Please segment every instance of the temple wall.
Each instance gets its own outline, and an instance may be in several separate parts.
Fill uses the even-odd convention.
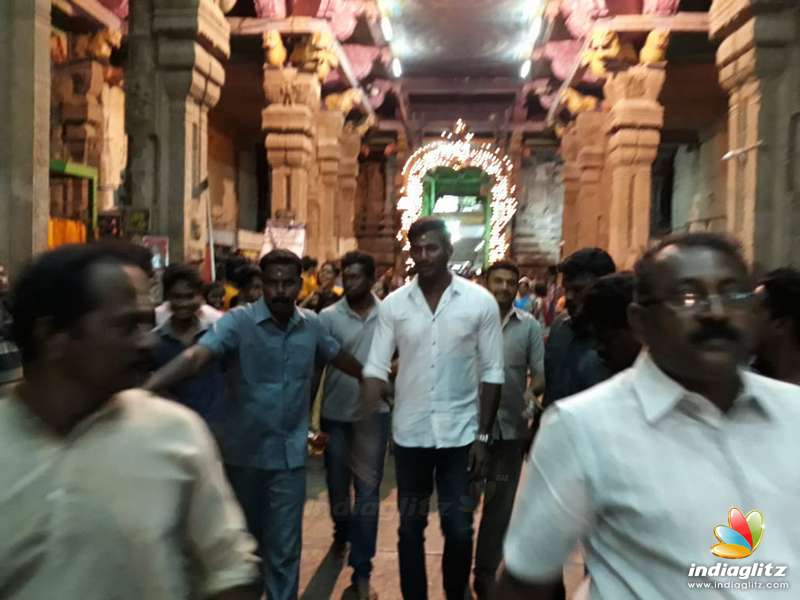
[[[520,180],[519,207],[514,220],[512,251],[515,259],[525,273],[533,273],[538,272],[548,265],[558,263],[560,256],[564,191],[560,173],[560,166],[552,154],[524,158]]]
[[[675,158],[675,175],[672,202],[672,231],[693,230],[725,231],[725,214],[726,172],[722,157],[727,150],[727,116],[723,116],[700,134],[700,146],[682,146],[678,148]]]

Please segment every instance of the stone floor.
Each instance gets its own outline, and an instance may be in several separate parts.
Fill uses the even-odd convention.
[[[305,510],[303,540],[303,554],[300,577],[301,600],[314,600],[341,599],[345,590],[350,584],[351,570],[346,564],[346,560],[338,560],[328,553],[332,539],[332,524],[329,514],[324,468],[321,458],[310,458],[308,465],[308,497]],[[388,455],[381,492],[381,501],[377,553],[373,563],[372,585],[378,591],[380,600],[401,600],[397,554],[397,539],[398,517],[396,505],[396,489],[393,459]],[[429,585],[429,598],[433,600],[443,598],[440,563],[443,547],[443,542],[437,515],[432,511],[426,533],[427,572]]]

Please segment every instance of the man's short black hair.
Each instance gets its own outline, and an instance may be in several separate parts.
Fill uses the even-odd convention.
[[[586,290],[583,296],[582,307],[582,315],[593,325],[598,328],[609,329],[629,329],[627,314],[628,305],[633,301],[635,278],[632,272],[622,272],[604,276],[594,281]]]
[[[109,252],[103,243],[66,245],[41,255],[28,265],[20,275],[12,291],[11,312],[13,317],[12,336],[22,355],[24,365],[38,359],[40,348],[36,346],[35,333],[36,323],[42,319],[50,319],[52,330],[64,330],[70,328],[82,317],[96,308],[100,301],[92,276],[95,269],[103,263],[122,267],[124,263],[113,252]]]
[[[634,267],[635,279],[635,294],[637,299],[647,298],[652,293],[654,286],[655,270],[657,256],[665,249],[672,246],[679,248],[704,248],[718,251],[726,255],[739,264],[745,273],[749,275],[749,269],[746,261],[742,253],[740,244],[733,238],[727,235],[711,232],[689,232],[668,236],[646,251],[637,261]]]
[[[612,258],[607,252],[600,248],[596,247],[587,247],[579,250],[570,255],[559,265],[558,269],[562,274],[565,279],[572,279],[583,276],[589,276],[600,277],[616,272],[616,266]]]
[[[123,265],[137,267],[144,271],[148,276],[152,278],[154,274],[153,263],[152,261],[153,257],[151,250],[145,246],[124,240],[114,239],[105,239],[93,243],[102,252],[108,256],[114,258]]]
[[[765,304],[771,319],[788,318],[792,319],[793,329],[796,340],[800,342],[800,270],[786,267],[774,270],[768,273],[760,283],[765,289]]]
[[[547,285],[543,283],[536,283],[534,286],[534,294],[539,297],[545,297],[547,294]]]
[[[232,276],[232,281],[237,288],[241,290],[248,286],[253,279],[257,278],[262,282],[262,271],[254,264],[249,263],[239,267]]]
[[[162,279],[163,293],[166,298],[177,283],[182,281],[186,283],[191,289],[199,294],[203,291],[203,283],[198,271],[194,266],[183,263],[176,263],[168,266],[165,270]]]
[[[515,275],[517,280],[520,281],[520,271],[518,266],[513,262],[509,260],[500,260],[493,263],[485,270],[485,275],[487,282],[490,275],[492,271],[503,269],[512,271]]]
[[[268,267],[274,265],[290,265],[295,266],[299,278],[302,274],[302,263],[300,258],[290,250],[278,248],[273,250],[272,250],[262,257],[259,264],[262,273],[265,273]]]
[[[233,277],[237,269],[249,262],[244,256],[234,254],[227,257],[224,263],[223,275],[224,279],[232,282]]]
[[[375,275],[376,267],[374,258],[369,254],[356,250],[345,253],[341,260],[341,267],[344,269],[352,265],[357,264],[361,265],[365,275],[370,279],[374,279]]]
[[[318,264],[317,259],[307,255],[302,257],[301,262],[303,271],[308,271],[316,268]]]
[[[412,242],[420,236],[426,233],[433,232],[438,232],[444,241],[449,244],[451,240],[450,233],[444,220],[437,217],[422,217],[414,222],[410,227],[408,233],[408,241]]]

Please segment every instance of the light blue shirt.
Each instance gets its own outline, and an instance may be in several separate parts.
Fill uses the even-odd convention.
[[[500,384],[504,381],[503,342],[499,310],[496,300],[486,289],[453,274],[450,285],[445,289],[433,314],[416,279],[391,294],[380,305],[377,326],[363,376],[388,381],[392,356],[397,348],[399,359],[393,418],[393,436],[396,443],[405,447],[447,448],[465,446],[474,442],[478,429],[479,389],[481,382]]]
[[[379,298],[374,297],[375,303],[364,318],[353,311],[345,297],[319,313],[320,320],[327,333],[339,342],[342,348],[353,356],[363,365],[367,360],[378,317]],[[353,423],[360,418],[362,409],[359,382],[354,378],[329,365],[326,372],[323,391],[322,418]],[[380,412],[389,412],[388,404],[381,402]]]
[[[237,393],[230,395],[219,430],[221,450],[226,464],[267,469],[290,469],[304,466],[306,457],[311,382],[316,357],[326,363],[335,358],[340,349],[339,343],[325,332],[317,314],[297,307],[285,331],[278,326],[262,298],[256,302],[230,310],[198,342],[218,356],[237,355]]]
[[[514,509],[505,543],[504,556],[510,575],[531,583],[560,578],[561,567],[579,539],[584,544],[593,600],[686,599],[696,595],[688,585],[707,582],[711,586],[738,581],[735,577],[689,577],[690,565],[713,566],[717,561],[742,567],[757,562],[788,566],[787,578],[754,578],[758,581],[790,582],[792,589],[763,591],[770,598],[796,598],[800,587],[800,538],[797,523],[797,500],[800,496],[800,476],[797,464],[800,447],[800,387],[741,371],[742,392],[725,414],[705,398],[684,388],[659,369],[647,353],[642,354],[633,367],[597,386],[556,403],[545,411]],[[733,561],[716,558],[709,550],[716,542],[714,527],[726,524],[730,508],[762,511],[767,528],[753,556]],[[748,599],[762,596],[751,589],[709,588],[697,598]]]

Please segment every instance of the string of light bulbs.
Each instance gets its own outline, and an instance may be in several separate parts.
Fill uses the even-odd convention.
[[[451,132],[442,132],[442,139],[426,144],[413,153],[406,163],[402,172],[405,184],[396,208],[401,211],[401,226],[396,238],[403,243],[403,250],[407,252],[410,248],[407,234],[411,225],[422,214],[425,174],[439,167],[449,167],[456,171],[469,167],[477,167],[491,177],[493,183],[491,189],[491,209],[489,251],[489,263],[502,259],[507,254],[510,243],[507,228],[517,209],[516,188],[513,182],[513,164],[509,157],[494,145],[488,143],[476,144],[472,142],[474,134],[468,131],[463,120],[459,119]]]

